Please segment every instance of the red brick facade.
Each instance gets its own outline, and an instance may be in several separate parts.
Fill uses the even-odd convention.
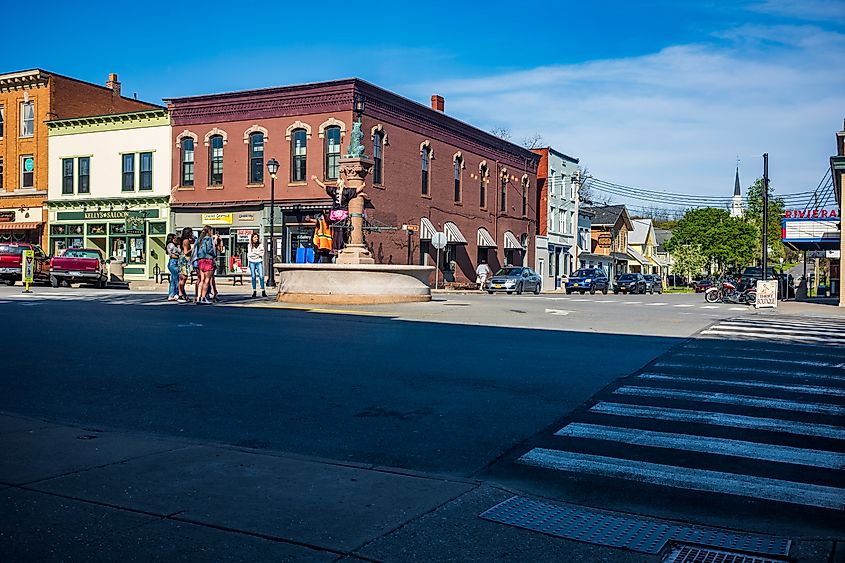
[[[362,121],[367,156],[373,157],[373,131],[384,134],[382,181],[374,186],[372,174],[367,178],[366,192],[374,208],[367,210],[368,219],[379,224],[398,227],[404,224],[421,225],[421,218],[429,219],[436,229],[442,231],[446,222],[454,223],[466,239],[466,244],[449,244],[447,257],[455,263],[454,274],[445,259],[441,265],[447,280],[459,282],[474,281],[476,266],[480,257],[486,258],[494,270],[507,261],[530,264],[534,257],[515,250],[505,253],[505,231],[526,242],[527,252],[534,253],[530,239],[536,231],[536,174],[539,157],[531,152],[472,127],[430,107],[416,103],[358,79],[170,100],[174,148],[172,205],[176,213],[192,209],[242,209],[266,204],[271,196],[268,176],[262,185],[248,186],[248,131],[266,131],[264,159],[276,158],[281,165],[276,182],[276,198],[283,209],[326,207],[329,203],[324,191],[310,179],[312,175],[324,179],[324,139],[320,138],[320,125],[340,125],[342,129],[341,152],[345,153],[354,118],[353,101],[356,94],[364,97],[365,109]],[[409,255],[407,231],[367,232],[367,241],[378,263],[405,264]],[[307,141],[307,182],[291,182],[291,142],[285,134],[295,127],[311,131]],[[215,129],[225,137],[222,186],[208,186],[209,152],[204,139]],[[184,136],[195,137],[195,178],[193,187],[180,186],[181,155],[178,146]],[[419,237],[420,230],[412,237],[411,262],[433,261],[434,249]],[[421,192],[421,146],[431,149],[428,196]],[[487,229],[498,248],[478,252],[478,228]],[[462,159],[460,201],[455,201],[455,158]],[[506,210],[501,211],[499,178],[506,177]],[[485,205],[481,205],[482,164],[486,165]],[[523,205],[523,186],[527,186],[526,201]]]

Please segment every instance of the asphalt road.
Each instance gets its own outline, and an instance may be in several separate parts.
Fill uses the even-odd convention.
[[[517,444],[539,432],[617,378],[636,370],[718,317],[739,314],[728,307],[701,310],[701,296],[634,296],[601,302],[538,297],[460,295],[423,304],[358,309],[355,314],[287,309],[231,293],[226,307],[167,304],[160,295],[64,288],[57,290],[37,288],[34,296],[23,296],[18,288],[1,288],[2,341],[13,344],[4,360],[0,410],[76,423],[186,437],[350,461],[467,476],[482,470]],[[677,301],[663,306],[645,306],[647,298],[652,303]]]

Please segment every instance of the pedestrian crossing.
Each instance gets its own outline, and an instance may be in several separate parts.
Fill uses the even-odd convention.
[[[745,306],[738,306],[726,304],[709,304],[702,302],[697,304],[683,303],[674,303],[663,301],[656,301],[652,302],[648,301],[611,299],[603,296],[594,296],[589,298],[577,297],[542,297],[542,299],[554,301],[570,301],[574,303],[587,302],[599,304],[608,304],[617,303],[623,305],[651,307],[662,307],[684,309],[722,310],[739,311],[751,311],[752,308]]]
[[[597,488],[608,479],[649,496],[650,487],[668,488],[675,494],[704,494],[730,500],[751,499],[759,503],[773,502],[842,512],[845,505],[845,320],[759,314],[721,321],[636,374],[600,393],[586,409],[577,411],[566,424],[518,457],[517,463],[557,478],[573,478],[582,486],[594,480]]]

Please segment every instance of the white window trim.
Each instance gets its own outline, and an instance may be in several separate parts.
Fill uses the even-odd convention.
[[[19,119],[20,123],[19,138],[31,138],[34,136],[35,126],[35,104],[34,100],[29,100],[20,102],[19,111]],[[31,134],[24,134],[24,122],[25,124],[23,106],[31,106],[33,111],[32,130]]]

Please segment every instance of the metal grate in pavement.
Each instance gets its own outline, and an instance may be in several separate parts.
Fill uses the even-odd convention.
[[[674,547],[664,560],[664,563],[785,563],[784,560],[745,554],[733,552],[714,550],[692,546],[679,545]]]
[[[554,505],[522,497],[514,496],[482,513],[480,517],[487,520],[577,541],[647,553],[658,554],[668,541],[687,543],[768,555],[788,555],[791,540],[760,535],[740,534],[708,528],[674,524],[638,517],[615,515],[579,507]]]

